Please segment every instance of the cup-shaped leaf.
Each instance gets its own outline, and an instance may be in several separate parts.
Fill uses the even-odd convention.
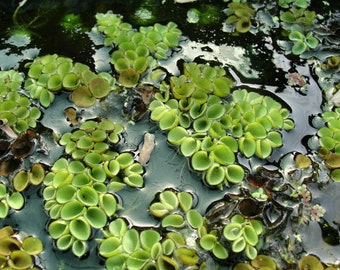
[[[218,103],[215,103],[207,107],[206,115],[207,117],[213,119],[219,119],[225,112],[225,108],[222,104]]]
[[[117,208],[117,203],[116,199],[113,194],[107,193],[109,194],[104,194],[100,196],[99,203],[100,206],[108,217],[110,217],[116,212]]]
[[[136,187],[140,188],[143,187],[144,183],[144,180],[142,175],[135,173],[131,173],[122,179],[127,184],[132,187]]]
[[[233,152],[227,145],[223,144],[219,144],[219,145],[214,146],[212,150],[212,155],[215,161],[219,163],[219,164],[226,165],[235,163],[235,156]]]
[[[55,198],[56,190],[56,188],[52,186],[49,186],[45,187],[43,191],[43,195],[44,199],[48,201],[49,200],[51,200]]]
[[[36,255],[42,252],[43,248],[43,245],[40,239],[39,238],[30,236],[31,237],[25,237],[22,243],[22,249],[27,253],[31,255]]]
[[[77,192],[77,199],[83,204],[87,206],[92,206],[97,205],[99,201],[99,197],[97,192],[93,187],[89,186],[82,186]]]
[[[177,126],[179,121],[178,110],[176,109],[171,109],[171,110],[166,112],[160,119],[159,122],[159,126],[161,130],[170,130]]]
[[[183,140],[189,136],[189,135],[186,129],[180,126],[178,126],[173,128],[169,131],[169,132],[167,136],[168,141],[172,144],[177,145],[181,144]]]
[[[206,250],[212,250],[215,245],[217,241],[217,239],[215,235],[211,234],[205,234],[205,235],[201,237],[200,242],[199,242],[201,247]]]
[[[173,259],[167,256],[163,256],[165,255],[161,256],[157,259],[157,265],[158,269],[162,270],[169,269],[180,269],[180,268],[177,262]]]
[[[109,231],[113,236],[117,236],[117,237],[121,238],[127,230],[127,224],[125,220],[121,218],[117,218],[109,224]]]
[[[92,227],[97,229],[102,228],[106,225],[107,221],[107,217],[105,213],[101,208],[94,206],[90,207],[89,207],[84,215],[84,216],[87,221]]]
[[[256,143],[256,148],[255,152],[258,157],[262,159],[266,159],[267,158],[271,155],[272,151],[271,143],[265,140],[257,140]]]
[[[10,207],[16,210],[17,210],[21,209],[24,205],[25,200],[22,194],[18,192],[14,192],[9,196],[7,198],[7,202],[9,206]]]
[[[26,269],[30,268],[33,264],[33,259],[29,254],[24,251],[18,250],[16,250],[11,253],[8,260],[8,264],[11,270],[12,269]]]
[[[191,106],[191,107],[189,111],[190,117],[194,119],[201,117],[206,111],[207,107],[207,105],[208,104],[204,103],[202,105],[196,102]]]
[[[265,138],[267,134],[266,130],[261,124],[257,122],[253,122],[253,123],[248,124],[245,129],[245,132],[249,132],[255,139],[263,139]]]
[[[268,133],[267,138],[270,143],[272,148],[276,148],[281,146],[282,144],[282,137],[280,133],[276,131],[272,131]]]
[[[98,165],[99,166],[95,166],[91,169],[90,173],[90,177],[94,180],[98,182],[104,182],[106,179],[106,175],[107,177],[105,170],[102,166]]]
[[[244,176],[244,170],[241,166],[236,164],[231,164],[233,165],[228,165],[226,168],[226,177],[228,181],[228,182],[236,184],[237,183],[239,183],[243,180]]]
[[[197,228],[203,225],[203,219],[202,215],[197,211],[199,210],[194,209],[190,209],[186,214],[186,218],[190,226],[194,228]]]
[[[268,113],[268,118],[271,122],[273,127],[279,129],[283,128],[284,120],[279,110],[274,109],[270,109]]]
[[[214,138],[218,138],[222,137],[226,135],[226,131],[222,124],[219,122],[213,122],[210,128],[209,129],[209,135],[213,137]]]
[[[45,173],[45,171],[42,165],[38,163],[34,163],[36,164],[33,164],[30,172],[29,173],[29,179],[31,184],[36,185],[40,184],[44,179]]]
[[[76,143],[76,147],[82,150],[89,150],[93,148],[94,144],[94,142],[90,139],[92,138],[86,137],[85,136],[80,138],[79,139]]]
[[[163,204],[159,202],[154,202],[156,203],[151,204],[149,209],[150,213],[156,217],[162,218],[162,217],[166,216],[169,212],[169,211]]]
[[[80,80],[79,76],[75,73],[71,72],[66,74],[65,74],[62,81],[63,87],[64,88],[68,90],[74,90],[79,86]]]
[[[9,255],[13,252],[17,250],[20,250],[21,246],[21,244],[16,238],[9,236],[2,238],[0,242],[0,255],[4,256],[8,256]]]
[[[134,163],[134,160],[132,154],[128,152],[123,153],[119,154],[119,156],[117,156],[116,161],[118,161],[121,168],[124,169],[126,168]]]
[[[100,244],[99,249],[99,254],[105,258],[109,258],[117,255],[121,253],[122,251],[122,249],[121,240],[117,237],[112,236],[103,240]]]
[[[167,227],[182,228],[184,226],[185,222],[185,221],[182,215],[178,214],[170,214],[162,219],[162,227]]]
[[[212,122],[209,118],[205,117],[199,117],[201,118],[197,118],[193,123],[193,127],[196,132],[207,132],[211,126]]]
[[[236,26],[236,28],[235,28],[237,32],[241,33],[245,33],[249,31],[251,27],[251,25],[250,18],[248,17],[242,17],[237,21]]]
[[[24,190],[27,186],[29,182],[29,173],[23,170],[21,170],[15,175],[12,181],[13,182],[13,186],[15,190],[20,192]]]
[[[12,227],[10,226],[4,226],[4,227],[0,229],[0,239],[14,235],[15,232],[14,231]]]
[[[126,262],[127,266],[127,269],[142,269],[143,267],[149,259],[150,255],[149,253],[143,250],[138,250],[129,255]]]
[[[228,256],[229,255],[227,249],[224,247],[218,242],[216,242],[216,244],[214,246],[212,251],[215,256],[219,259],[226,259]]]
[[[315,256],[311,255],[307,255],[303,257],[299,260],[299,263],[298,268],[301,269],[309,269],[322,270],[323,268],[323,266],[319,259]]]
[[[85,209],[84,204],[76,200],[75,200],[67,202],[64,206],[63,204],[63,206],[60,213],[62,219],[67,220],[71,220],[79,216],[84,213]]]
[[[98,154],[100,153],[92,152],[90,152],[85,155],[84,160],[85,164],[93,168],[94,167],[99,165],[102,161],[102,155]]]
[[[189,98],[194,91],[195,90],[195,86],[194,84],[190,82],[187,82],[180,85],[176,86],[175,85],[172,89],[173,94],[176,99],[185,99]]]
[[[208,185],[212,186],[216,186],[221,184],[225,179],[225,169],[221,166],[219,164],[215,163],[208,169],[206,175],[205,174],[205,179]]]
[[[84,240],[88,240],[91,234],[91,227],[89,223],[83,218],[81,217],[79,217],[74,219],[70,222],[69,227],[71,235],[75,237],[76,239],[86,241]]]
[[[179,201],[177,196],[174,191],[169,190],[163,191],[165,192],[160,193],[159,198],[161,203],[170,211],[171,211],[177,208],[179,204]]]
[[[237,137],[241,137],[243,134],[243,126],[239,123],[235,123],[237,124],[233,124],[231,127],[231,132],[233,136]]]
[[[241,237],[243,232],[242,230],[242,226],[241,224],[232,222],[233,223],[230,223],[226,226],[225,226],[223,230],[223,234],[226,239],[230,241],[233,241]]]
[[[213,80],[214,87],[214,91],[213,93],[219,97],[227,97],[230,93],[230,87],[234,86],[233,85],[233,83],[229,78],[225,77],[218,77]]]
[[[171,239],[165,239],[162,243],[163,254],[168,255],[172,254],[176,246],[174,241]]]
[[[39,96],[39,100],[40,104],[46,108],[50,106],[50,105],[54,100],[54,95],[51,91],[50,93],[47,89],[42,89],[40,94]]]
[[[89,107],[96,103],[96,99],[91,92],[88,87],[83,86],[79,86],[72,92],[71,97],[71,99],[74,104],[80,107]]]
[[[248,245],[255,246],[257,244],[258,240],[258,236],[254,228],[250,225],[245,225],[243,228],[243,236]]]
[[[95,98],[101,98],[105,97],[109,94],[110,90],[110,86],[107,80],[103,78],[99,77],[98,77],[91,79],[89,82],[89,88],[91,92]]]
[[[69,224],[67,221],[61,220],[56,220],[52,222],[51,222],[48,227],[48,231],[50,235],[53,239],[57,239],[64,235],[67,235],[69,232]]]
[[[88,249],[88,245],[86,241],[76,240],[75,240],[72,245],[72,253],[76,256],[80,258],[81,257],[85,255],[89,248]]]
[[[83,185],[88,185],[90,181],[90,179],[88,175],[84,173],[80,173],[78,174],[77,174],[72,178],[72,182],[71,182],[73,186],[78,187],[85,186]]]
[[[58,249],[62,250],[63,251],[68,250],[72,245],[75,240],[74,236],[73,236],[69,234],[64,234],[66,235],[63,235],[59,238],[58,239],[56,243]]]
[[[71,72],[73,66],[71,61],[67,61],[60,63],[57,68],[57,72],[62,76],[66,75],[67,73]]]
[[[208,169],[212,164],[213,163],[213,159],[210,157],[206,151],[196,151],[198,152],[194,153],[191,159],[191,164],[193,169],[199,171],[204,171]]]
[[[121,71],[120,74],[118,81],[120,82],[122,86],[129,88],[136,86],[139,80],[140,76],[140,75],[136,70],[129,68]]]
[[[63,79],[61,75],[59,74],[54,74],[50,76],[47,82],[47,88],[51,91],[57,91],[61,89],[62,87],[62,81]]]
[[[198,254],[197,254],[196,250],[187,248],[185,247],[180,247],[174,250],[174,257],[184,265],[194,265],[198,262],[199,258]]]
[[[237,239],[233,242],[232,247],[233,252],[238,253],[244,250],[246,246],[246,242],[243,237],[241,237]]]
[[[140,234],[140,243],[142,248],[146,250],[151,250],[154,244],[158,243],[160,241],[161,237],[159,233],[155,230],[151,229],[145,229],[147,230],[143,230]]]
[[[276,269],[277,266],[276,265],[275,261],[271,258],[265,255],[259,255],[255,257],[257,258],[252,259],[251,264],[254,267],[258,268],[265,267],[269,267],[271,269]]]
[[[254,155],[255,154],[256,146],[255,140],[251,138],[241,137],[238,141],[240,151],[248,158]]]
[[[246,245],[245,252],[246,256],[250,259],[253,260],[256,258],[258,253],[256,248],[255,247],[250,245]],[[275,269],[276,267],[275,265],[275,268],[269,268],[271,269]]]
[[[56,191],[55,197],[57,202],[61,204],[63,204],[71,200],[75,197],[77,189],[73,185],[69,184],[65,185],[64,185],[57,188]]]
[[[189,157],[193,155],[198,149],[199,151],[199,141],[191,137],[186,137],[182,142],[180,146],[181,153],[186,157]]]
[[[193,204],[193,198],[192,194],[191,194],[187,192],[179,192],[177,195],[179,201],[179,205],[184,212],[186,212],[190,209],[192,208]]]
[[[140,243],[139,234],[137,230],[135,229],[131,229],[127,231],[126,231],[122,238],[122,246],[125,252],[130,253],[134,252],[135,251],[140,248]]]
[[[116,160],[115,159],[108,161],[104,162],[104,167],[103,165],[106,174],[110,177],[114,177],[115,176],[119,173],[120,169],[120,163]]]

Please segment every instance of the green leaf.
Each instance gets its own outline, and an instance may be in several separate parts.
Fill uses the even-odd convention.
[[[233,242],[232,246],[232,250],[236,253],[238,253],[244,250],[246,246],[246,242],[243,237],[241,237],[237,239]]]
[[[86,241],[84,240],[88,240],[91,234],[91,228],[88,222],[83,218],[82,217],[78,217],[78,218],[72,220],[70,223],[69,227],[71,235],[73,235],[76,239]]]
[[[197,211],[199,210],[194,209],[190,209],[186,214],[186,218],[190,226],[194,228],[197,228],[203,225],[203,219],[202,215]]]
[[[126,231],[122,239],[122,246],[125,252],[130,253],[134,252],[135,251],[140,248],[140,244],[139,235],[136,229],[131,229],[127,231]]]
[[[258,240],[258,236],[254,228],[250,225],[245,225],[243,228],[243,235],[245,240],[249,245],[254,246],[257,244]]]
[[[298,55],[299,55],[306,51],[307,47],[307,45],[302,41],[298,41],[294,42],[292,49],[293,54]]]
[[[204,249],[208,251],[212,250],[214,247],[217,241],[216,236],[212,234],[205,234],[200,240],[200,246]]]
[[[177,208],[179,204],[179,201],[177,196],[174,192],[170,190],[163,191],[165,192],[160,193],[159,198],[161,203],[170,211],[171,211]]]
[[[108,258],[119,255],[122,251],[122,247],[120,239],[117,237],[112,236],[112,237],[107,238],[102,241],[99,246],[99,254],[105,258]]]
[[[150,254],[147,252],[143,250],[138,250],[129,255],[126,262],[127,266],[127,269],[135,270],[140,269],[144,266],[149,259],[150,258]]]
[[[147,249],[145,250],[150,250],[153,248],[154,244],[159,243],[161,236],[158,232],[152,229],[145,229],[147,230],[143,230],[140,234],[140,240],[142,248]]]
[[[223,230],[223,234],[226,239],[230,241],[233,241],[241,237],[242,235],[242,226],[241,224],[232,222],[233,223],[230,223],[226,226],[225,226]]]
[[[171,214],[163,218],[162,223],[162,227],[169,227],[182,228],[184,226],[185,222],[185,221],[182,215],[178,214]]]

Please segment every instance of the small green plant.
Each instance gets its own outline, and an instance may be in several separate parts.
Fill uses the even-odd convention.
[[[313,35],[312,32],[309,32],[305,35],[298,31],[294,31],[289,34],[289,39],[293,42],[292,53],[296,55],[300,55],[304,53],[305,51],[316,48],[319,42],[318,41]]]
[[[255,15],[255,10],[246,3],[232,2],[228,4],[228,9],[226,13],[228,17],[226,20],[227,25],[228,24],[235,24],[235,31],[238,33],[245,33],[249,31],[252,25],[251,21],[252,19]]]
[[[32,236],[22,236],[21,233],[16,233],[11,226],[7,226],[0,229],[0,255],[1,267],[7,269],[19,270],[20,269],[35,269],[35,264],[36,256],[40,254],[43,250],[43,245],[40,239],[36,237]]]
[[[5,184],[4,184],[0,182],[0,218],[5,218],[9,215],[10,209],[19,210],[24,206],[24,199],[23,195],[19,192],[16,191],[12,192],[8,192],[6,187]]]

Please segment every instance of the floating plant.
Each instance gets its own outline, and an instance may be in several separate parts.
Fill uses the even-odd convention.
[[[29,171],[24,170],[20,170],[20,171],[16,173],[12,180],[12,183],[15,190],[20,192],[26,189],[27,186],[31,184],[32,185],[38,185],[42,183],[44,179],[45,175],[45,170],[43,166],[39,163],[34,163]]]
[[[29,90],[30,96],[34,99],[38,99],[41,105],[47,109],[54,100],[56,92],[63,90],[71,91],[71,100],[77,105],[81,107],[90,107],[99,99],[106,97],[114,88],[115,80],[112,76],[107,73],[94,74],[88,66],[80,63],[73,63],[73,59],[54,54],[52,55],[47,55],[35,58],[33,62],[29,62],[24,66],[29,69],[28,71],[28,77],[25,82],[25,89]]]
[[[25,200],[24,199],[23,195],[19,192],[14,191],[9,193],[7,189],[5,185],[6,184],[0,183],[0,218],[6,218],[8,215],[11,209],[18,210],[20,210],[24,205]]]
[[[27,97],[21,90],[20,92],[22,81],[23,83],[24,78],[21,74],[13,70],[7,71],[0,71],[0,118],[2,121],[6,120],[6,124],[13,129],[14,132],[18,134],[18,133],[26,131],[29,127],[33,128],[36,127],[36,121],[40,118],[41,114],[40,110],[36,107],[32,105],[31,101]]]
[[[43,250],[43,245],[40,239],[36,237],[32,236],[28,236],[22,237],[21,233],[16,233],[11,226],[7,226],[0,229],[0,255],[1,267],[5,269],[12,269],[16,270],[23,269],[37,269],[35,263],[36,256],[38,256]]]
[[[245,33],[249,31],[252,25],[251,20],[255,15],[255,10],[252,8],[246,3],[234,2],[232,2],[228,4],[228,8],[226,13],[228,17],[226,20],[227,25],[228,24],[235,24],[235,31],[238,33]]]

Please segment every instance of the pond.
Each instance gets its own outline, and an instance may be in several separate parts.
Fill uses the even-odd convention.
[[[241,1],[130,0],[120,1],[46,1],[25,0],[0,2],[0,65],[0,268],[21,269],[340,269],[340,103],[339,99],[340,79],[340,4],[336,1],[291,0]]]

